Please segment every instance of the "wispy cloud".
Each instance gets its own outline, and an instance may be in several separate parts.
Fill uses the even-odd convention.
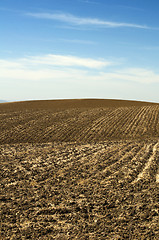
[[[87,40],[73,39],[59,39],[62,41],[71,43],[84,44],[93,45],[98,44],[96,42]]]
[[[28,63],[34,65],[44,65],[55,66],[74,67],[79,67],[90,68],[99,69],[103,67],[109,66],[113,64],[112,62],[104,60],[98,60],[90,58],[82,58],[74,56],[61,55],[57,55],[49,54],[48,55],[40,56],[35,56],[23,59],[22,58],[20,62]]]
[[[125,68],[120,70],[116,69],[112,72],[104,72],[100,75],[104,76],[102,77],[110,80],[121,81],[125,81],[141,83],[148,84],[155,83],[159,83],[159,73],[155,73],[153,70],[142,68]]]
[[[60,55],[47,54],[42,56],[31,56],[23,58],[18,59],[8,60],[0,59],[0,79],[17,79],[34,80],[38,80],[53,79],[58,78],[65,79],[74,77],[76,79],[80,77],[83,73],[87,75],[87,71],[88,72],[92,69],[98,71],[105,67],[107,67],[113,64],[112,62],[104,60],[98,60],[90,58],[82,58],[74,56]]]
[[[84,82],[97,84],[97,83],[102,85],[105,82],[119,82],[117,83],[126,82],[133,82],[145,84],[159,83],[159,74],[150,69],[140,68],[132,68],[118,69],[118,66],[114,66],[110,68],[103,68],[113,63],[105,60],[96,60],[88,58],[87,59],[83,58],[69,56],[55,55],[45,55],[43,56],[36,56],[28,57],[21,59],[6,60],[0,59],[0,79],[18,80],[33,81],[41,81],[45,82],[46,80],[58,82],[59,80],[62,82],[71,82],[69,81],[80,83]]]
[[[134,28],[147,29],[151,29],[151,28],[145,25],[136,24],[132,23],[119,22],[107,21],[96,18],[88,18],[78,17],[70,14],[62,13],[26,13],[26,15],[32,17],[42,19],[46,19],[59,21],[67,23],[74,25],[78,25],[79,26],[84,25],[93,26],[108,27],[112,28],[123,27]]]

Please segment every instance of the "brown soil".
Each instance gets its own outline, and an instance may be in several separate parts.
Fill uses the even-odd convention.
[[[155,104],[149,103],[128,101],[106,100],[59,100],[57,101],[38,101],[28,102],[8,103],[0,104],[0,144],[27,143],[60,142],[67,142],[92,143],[109,140],[140,139],[155,139],[159,137],[159,104]]]
[[[1,239],[44,239],[71,240],[78,239],[84,240],[109,239],[159,239],[159,184],[158,180],[159,168],[159,125],[158,121],[159,105],[139,102],[107,100],[67,100],[63,101],[41,101],[0,104],[0,164],[1,174],[0,178],[1,188],[0,198],[1,216],[1,222],[0,233]]]

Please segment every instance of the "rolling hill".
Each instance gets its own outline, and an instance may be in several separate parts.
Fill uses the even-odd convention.
[[[108,140],[141,139],[154,139],[159,137],[159,124],[158,120],[159,116],[159,105],[157,104],[131,101],[111,100],[68,100],[46,101],[40,101],[24,102],[0,104],[0,143],[24,143],[31,142],[29,143],[40,142],[38,143],[47,142],[75,142],[86,143],[103,141]]]
[[[159,235],[158,223],[159,215],[159,104],[143,102],[115,100],[80,99],[76,100],[32,101],[0,104],[0,146],[1,192],[0,196],[1,218],[1,239],[61,239],[71,240],[78,239],[103,240],[111,239],[115,240],[124,239],[158,239]]]

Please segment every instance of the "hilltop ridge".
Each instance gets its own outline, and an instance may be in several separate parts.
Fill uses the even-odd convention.
[[[1,194],[0,198],[1,212],[1,229],[0,238],[8,240],[13,239],[75,239],[107,240],[112,239],[158,239],[159,233],[158,225],[159,205],[158,201],[159,185],[159,104],[133,101],[84,99],[80,100],[31,101],[0,104],[0,144]]]
[[[68,99],[70,100],[56,100],[36,101],[16,102],[4,104],[0,104],[0,132],[1,130],[0,141],[1,144],[10,143],[24,143],[31,142],[29,143],[40,142],[77,142],[84,143],[97,142],[109,140],[144,139],[154,139],[159,137],[159,125],[158,121],[159,115],[159,104],[144,102],[119,100],[91,99],[78,99],[74,100]]]

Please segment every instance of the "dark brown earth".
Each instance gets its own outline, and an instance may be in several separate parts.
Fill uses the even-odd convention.
[[[110,239],[159,239],[159,105],[155,104],[139,102],[107,100],[63,100],[59,101],[41,101],[0,104],[0,167],[1,171],[0,182],[1,186],[0,191],[1,222],[0,233],[1,239],[58,239],[79,239],[83,240]]]
[[[159,139],[159,104],[130,101],[112,100],[94,100],[69,100],[47,101],[20,102],[14,103],[8,103],[0,104],[0,144],[26,143],[61,142],[66,142],[91,143],[110,140],[122,140],[127,139],[131,140],[142,139]]]

